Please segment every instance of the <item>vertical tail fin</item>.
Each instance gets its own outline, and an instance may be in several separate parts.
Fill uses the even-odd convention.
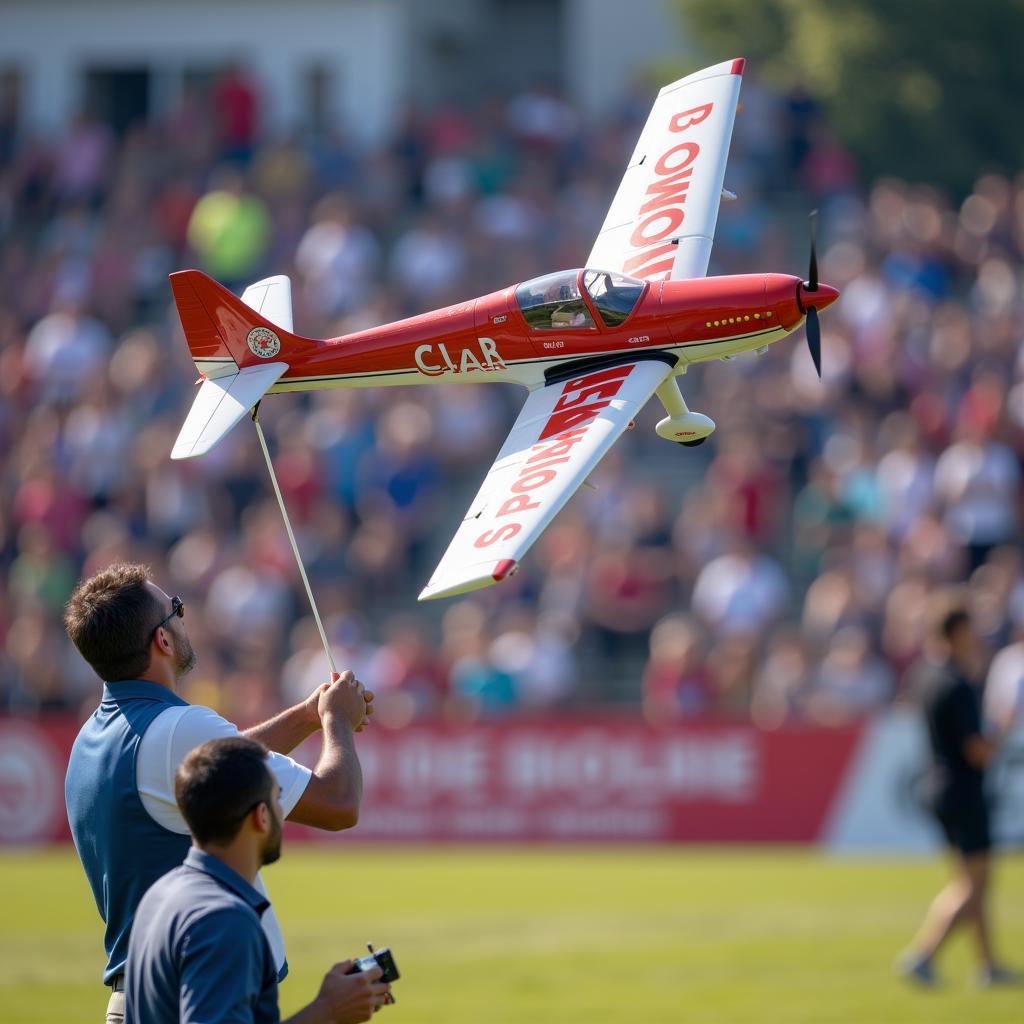
[[[242,296],[241,301],[269,321],[288,332],[293,332],[291,289],[290,279],[284,275],[277,275],[254,283],[248,286]]]
[[[208,377],[254,365],[259,365],[270,359],[279,359],[288,362],[291,355],[308,352],[316,342],[292,334],[290,284],[285,277],[270,278],[250,286],[241,299],[200,271],[186,270],[169,275],[172,291],[192,357],[198,369]]]
[[[219,441],[289,368],[289,359],[308,350],[317,343],[292,334],[290,284],[287,278],[270,278],[249,287],[242,300],[200,271],[188,270],[170,275],[171,287],[192,358],[201,376],[201,387],[171,453],[173,460],[203,455]],[[264,313],[274,316],[277,322],[268,318]]]

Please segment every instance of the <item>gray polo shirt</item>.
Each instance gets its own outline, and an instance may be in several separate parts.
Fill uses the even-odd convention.
[[[126,1024],[208,1024],[212,1022],[256,1024],[279,1021],[277,973],[271,949],[259,920],[270,905],[266,897],[220,860],[193,846],[182,865],[167,873],[150,887],[138,905],[129,942],[125,976]]]

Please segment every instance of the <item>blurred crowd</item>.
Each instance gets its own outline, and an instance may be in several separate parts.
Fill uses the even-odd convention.
[[[383,725],[551,708],[634,705],[656,723],[686,716],[750,716],[760,724],[846,722],[900,700],[921,645],[925,596],[939,583],[965,583],[978,625],[1004,673],[1024,675],[1021,460],[1024,450],[1024,181],[984,174],[960,204],[934,189],[889,179],[865,184],[811,96],[773,92],[747,74],[726,183],[740,198],[723,205],[710,272],[807,272],[807,210],[820,208],[821,277],[844,293],[822,318],[824,380],[819,384],[800,334],[759,356],[712,364],[681,379],[686,400],[719,423],[708,445],[684,450],[654,435],[660,409],[648,408],[524,560],[514,579],[462,599],[415,604],[522,402],[517,389],[463,384],[280,396],[264,402],[261,417],[336,657],[376,691]],[[188,93],[172,115],[117,132],[85,113],[55,139],[0,130],[0,707],[25,714],[94,704],[98,683],[62,634],[61,609],[77,579],[115,560],[145,561],[164,590],[181,595],[199,662],[185,695],[243,721],[305,696],[328,672],[253,432],[244,422],[206,458],[173,464],[167,455],[192,399],[194,377],[165,275],[195,265],[235,288],[273,272],[293,276],[296,329],[307,336],[334,337],[584,262],[649,108],[651,95],[640,87],[601,123],[588,123],[553,89],[479,97],[462,109],[409,110],[385,147],[360,149],[339,124],[325,132],[267,137],[258,83],[229,67],[209,91]]]

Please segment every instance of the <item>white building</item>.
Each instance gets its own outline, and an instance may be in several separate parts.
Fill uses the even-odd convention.
[[[87,105],[116,124],[171,109],[187,83],[211,79],[229,60],[243,63],[261,84],[269,130],[314,128],[340,118],[349,133],[367,143],[385,136],[406,105],[469,100],[489,89],[517,89],[543,78],[560,86],[590,115],[617,99],[646,67],[680,58],[684,53],[677,11],[669,0],[246,0],[0,0],[0,105],[14,105],[21,130],[51,132]]]

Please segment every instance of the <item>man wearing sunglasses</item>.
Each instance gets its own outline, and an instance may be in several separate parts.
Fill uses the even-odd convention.
[[[152,883],[184,860],[190,845],[187,826],[174,798],[174,773],[190,751],[208,740],[240,735],[238,728],[208,708],[188,704],[178,693],[180,682],[197,662],[185,625],[185,605],[152,583],[144,566],[118,563],[79,584],[65,609],[65,627],[75,646],[105,684],[99,706],[80,731],[72,750],[64,789],[72,835],[104,923],[107,963],[102,981],[112,989],[106,1020],[118,1024],[123,1018],[123,977],[129,934],[139,900]],[[334,832],[357,824],[363,781],[352,735],[367,726],[374,696],[348,671],[319,686],[307,699],[241,734],[269,748],[267,764],[280,787],[282,812],[290,820]],[[287,972],[283,938],[272,908],[260,919],[281,980]],[[322,731],[323,751],[312,772],[286,755],[316,730]]]

